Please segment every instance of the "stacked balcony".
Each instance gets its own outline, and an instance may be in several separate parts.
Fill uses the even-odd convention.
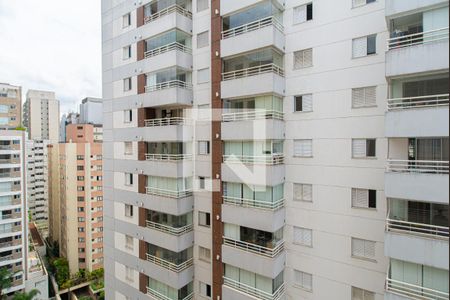
[[[386,281],[385,299],[449,299],[449,287],[448,283],[449,265],[448,255],[449,247],[448,207],[449,203],[449,137],[448,124],[449,120],[448,47],[448,2],[438,0],[428,1],[415,1],[389,0],[386,4],[386,15],[391,35],[388,41],[388,50],[386,54],[386,74],[390,86],[385,123],[386,136],[388,140],[388,158],[385,177],[385,193],[388,203],[388,214],[386,220],[385,247],[385,255],[390,258],[390,267]]]
[[[153,299],[162,300],[175,299],[186,300],[190,300],[194,299],[193,286],[193,282],[191,282],[182,287],[183,288],[176,289],[164,284],[159,281],[149,277],[147,287],[147,294]]]
[[[223,159],[221,168],[223,193],[222,216],[224,231],[222,250],[222,261],[225,266],[222,293],[223,299],[281,299],[284,295],[284,282],[283,277],[285,261],[284,243],[282,234],[285,220],[284,179],[284,145],[285,132],[283,98],[285,92],[284,63],[285,41],[283,23],[283,3],[273,0],[247,0],[245,1],[221,1],[222,29],[220,54],[223,62],[221,88],[221,96],[223,100],[222,123]]]

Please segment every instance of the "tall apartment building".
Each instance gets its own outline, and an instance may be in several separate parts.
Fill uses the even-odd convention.
[[[59,141],[63,143],[66,141],[66,126],[70,124],[76,124],[81,123],[80,120],[80,114],[75,112],[69,112],[67,115],[65,114],[61,116],[59,134]]]
[[[59,123],[60,109],[59,102],[55,97],[55,93],[53,92],[33,90],[28,90],[26,96],[26,101],[24,105],[24,110],[23,114],[24,124],[28,131],[30,140],[48,140],[53,143],[57,143],[59,139]]]
[[[27,197],[30,220],[36,225],[44,236],[47,236],[48,226],[48,195],[49,191],[48,180],[48,153],[47,148],[49,144],[49,140],[28,140],[26,144],[27,189]]]
[[[4,291],[5,294],[12,294],[25,288],[28,243],[27,238],[27,213],[26,192],[25,185],[26,181],[25,172],[25,152],[26,132],[10,130],[0,130],[0,268],[7,268],[11,273],[12,278],[11,287]]]
[[[57,241],[60,249],[60,255],[68,259],[71,275],[82,269],[90,271],[103,267],[103,222],[102,143],[94,141],[94,126],[90,124],[71,124],[66,127],[67,131],[67,143],[51,144],[48,149],[50,162],[49,175],[49,181],[53,186],[58,185],[56,190],[51,192],[50,201],[50,230],[49,235],[52,241]]]
[[[4,83],[0,83],[0,128],[15,128],[21,126],[22,122],[22,109],[21,87],[8,84]]]
[[[356,0],[322,1],[288,0],[224,0],[122,1],[102,0],[105,203],[105,263],[106,297],[110,299],[353,299],[448,299],[448,31],[448,1]]]
[[[84,99],[83,99],[81,104],[80,105],[80,123],[87,124],[103,124],[103,112],[102,99],[96,98],[88,97]]]

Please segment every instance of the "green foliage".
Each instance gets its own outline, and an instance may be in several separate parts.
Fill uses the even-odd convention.
[[[98,300],[104,300],[105,298],[105,292],[103,289],[98,295]]]
[[[29,292],[27,293],[28,292],[19,293],[15,293],[13,297],[13,300],[31,300],[40,293],[40,291],[36,289],[34,289]]]
[[[11,279],[12,273],[5,267],[4,267],[0,269],[0,299],[2,299],[6,296],[4,295],[3,294],[3,290],[8,288],[11,286],[12,282],[12,277]]]
[[[19,127],[14,128],[14,130],[21,131],[26,131],[26,128],[22,126],[17,126]]]
[[[103,288],[104,288],[104,281],[100,279],[96,279],[98,280],[93,281],[90,285],[93,291],[97,291]]]
[[[70,277],[69,265],[67,259],[63,258],[58,258],[54,260],[53,260],[52,264],[54,268],[54,272],[56,279],[58,285],[62,287],[69,279]]]
[[[81,300],[91,300],[93,299],[89,296],[82,296],[77,299]]]

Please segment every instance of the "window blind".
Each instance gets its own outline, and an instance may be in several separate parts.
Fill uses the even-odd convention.
[[[294,140],[294,156],[301,157],[312,157],[312,140],[308,139],[310,140]]]
[[[301,287],[308,290],[312,290],[312,274],[311,274],[296,270],[294,270],[294,279],[296,284]]]
[[[375,258],[375,250],[376,242],[372,241],[354,238],[352,238],[352,255],[356,257],[360,257],[364,258],[373,259]]]
[[[366,157],[366,140],[364,139],[353,139],[352,142],[352,156],[356,158],[362,157]]]
[[[302,96],[302,108],[304,112],[311,112],[313,109],[313,105],[312,100],[313,102],[312,95],[313,94],[307,94]]]
[[[298,24],[306,21],[307,19],[307,9],[306,5],[302,5],[295,8],[294,9],[294,14],[293,21],[294,19],[294,24]]]
[[[362,57],[367,55],[367,37],[361,37],[363,38],[359,38],[353,39],[353,58],[355,58]]]
[[[369,191],[365,189],[359,189],[353,188],[352,191],[352,205],[353,207],[368,208],[369,206]]]
[[[209,31],[204,31],[206,32],[199,33],[197,36],[197,48],[200,48],[205,47],[209,45]]]
[[[312,230],[310,229],[302,228],[298,227],[294,227],[294,243],[297,244],[308,246],[312,247]]]

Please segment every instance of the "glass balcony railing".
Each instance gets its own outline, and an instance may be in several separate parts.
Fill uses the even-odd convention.
[[[148,261],[166,269],[177,273],[181,272],[186,269],[192,266],[194,261],[193,258],[187,260],[181,263],[177,264],[168,261],[158,257],[151,255],[147,253],[146,255],[147,261]]]
[[[285,290],[285,286],[284,283],[273,293],[268,293],[257,288],[252,286],[247,285],[238,281],[228,278],[224,276],[223,279],[224,285],[232,288],[244,293],[252,296],[256,298],[256,299],[267,300],[277,300],[282,298],[284,294]]]
[[[279,209],[285,206],[285,200],[284,198],[272,201],[268,201],[252,199],[246,199],[238,197],[224,196],[223,197],[224,204],[239,206],[244,207],[255,208],[267,210],[272,210],[274,211]]]
[[[185,53],[192,54],[192,49],[180,43],[176,42],[166,45],[162,46],[145,52],[145,58],[148,58],[156,56],[170,51],[177,50]]]
[[[438,95],[432,95],[413,97],[398,98],[388,99],[388,111],[393,111],[407,109],[429,108],[434,107],[449,106],[449,94],[442,94]]]
[[[247,77],[255,76],[269,73],[273,73],[278,75],[282,77],[284,77],[285,73],[284,74],[284,69],[273,63],[268,63],[270,64],[266,64],[233,71],[227,72],[222,73],[222,79],[223,81],[239,79]]]
[[[387,171],[391,173],[412,173],[435,174],[449,174],[449,161],[442,161],[420,160],[402,160],[388,159]]]
[[[149,283],[147,287],[147,294],[153,298],[159,300],[190,300],[194,299],[193,286],[193,282],[188,283],[188,284],[180,289],[175,289],[167,285],[152,278],[149,278]]]
[[[410,34],[403,34],[403,32],[393,33],[393,37],[388,39],[388,51],[398,49],[415,46],[418,45],[434,43],[442,41],[445,41],[449,39],[449,27],[442,28],[423,32],[421,32]]]
[[[284,28],[282,24],[277,18],[273,16],[269,16],[256,21],[255,21],[239,26],[223,31],[222,32],[222,39],[232,38],[233,37],[250,32],[269,26],[273,26],[281,32],[283,32]]]
[[[223,155],[223,162],[226,163],[234,163],[251,164],[274,165],[279,165],[284,164],[284,154],[278,153],[274,153],[276,154],[262,155],[233,155],[235,154],[227,155]]]
[[[161,293],[160,293],[153,289],[149,287],[147,287],[147,294],[159,300],[173,300],[173,298],[168,297]],[[195,294],[191,293],[190,294],[183,298],[179,298],[177,299],[186,300],[190,300],[194,299],[194,295]]]
[[[254,109],[256,110],[251,110],[235,112],[223,113],[222,118],[223,122],[235,122],[239,121],[258,120],[266,120],[270,119],[277,120],[284,120],[284,113],[279,111],[271,110]]]

